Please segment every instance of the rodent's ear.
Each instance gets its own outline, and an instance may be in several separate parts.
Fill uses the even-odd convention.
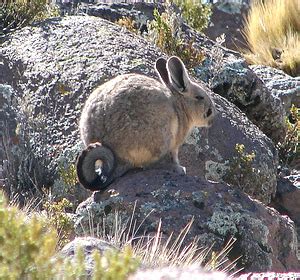
[[[162,58],[158,58],[155,64],[155,68],[159,76],[161,81],[167,86],[169,86],[170,83],[169,78],[168,72],[166,66],[167,62],[166,59]]]
[[[183,63],[178,57],[174,56],[173,56],[167,60],[167,70],[169,74],[169,79],[173,87],[179,92],[184,92],[189,85],[191,83],[186,69]]]

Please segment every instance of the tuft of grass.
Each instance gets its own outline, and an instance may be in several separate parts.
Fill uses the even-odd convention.
[[[56,6],[50,5],[48,0],[17,0],[13,1],[6,1],[0,4],[0,36],[1,36],[17,29],[28,25],[37,20],[42,20],[51,17],[60,15]]]
[[[207,271],[216,270],[234,274],[241,270],[236,268],[237,259],[231,262],[228,258],[228,254],[231,250],[235,242],[234,238],[230,239],[225,247],[219,252],[213,252],[211,248],[199,247],[199,239],[195,238],[189,242],[186,240],[195,219],[193,219],[181,230],[178,236],[171,235],[166,238],[163,234],[163,228],[161,219],[158,223],[157,232],[153,235],[137,235],[144,221],[151,215],[151,211],[138,226],[135,218],[135,205],[131,217],[125,220],[121,213],[116,211],[110,214],[114,217],[105,217],[99,226],[93,224],[93,216],[89,217],[89,228],[85,235],[96,237],[107,242],[122,251],[128,247],[131,249],[133,257],[139,260],[143,268],[181,267],[181,268],[193,266],[198,267],[202,267]]]
[[[255,0],[252,4],[245,22],[243,33],[247,43],[249,50],[242,50],[247,61],[252,64],[262,64],[278,68],[293,76],[299,76],[300,72],[300,19],[299,21],[300,7],[299,0],[273,0],[263,1]]]
[[[205,265],[205,270],[219,270],[232,272],[235,267],[235,262],[227,262],[227,255],[233,244],[233,240],[219,253],[212,252],[209,258],[210,249],[203,249],[198,247],[198,238],[184,247],[184,242],[190,230],[193,220],[182,230],[178,237],[174,239],[172,235],[166,239],[162,234],[162,225],[161,220],[158,225],[157,233],[151,237],[147,236],[137,237],[138,228],[132,216],[126,224],[117,213],[113,214],[115,224],[112,231],[107,234],[100,232],[99,238],[110,241],[114,240],[115,245],[119,245],[113,250],[108,250],[102,255],[97,251],[92,252],[94,269],[91,275],[86,275],[91,267],[85,261],[86,257],[82,247],[76,250],[74,258],[62,258],[58,253],[60,235],[55,227],[50,224],[40,213],[27,213],[14,206],[9,206],[3,194],[0,191],[0,279],[6,279],[10,280],[21,279],[64,279],[68,280],[83,279],[110,279],[123,280],[127,279],[128,275],[136,271],[141,264],[145,267],[177,266],[182,267],[193,265]],[[67,204],[64,202],[59,205]]]

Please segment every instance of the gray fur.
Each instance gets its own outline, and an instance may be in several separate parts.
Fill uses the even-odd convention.
[[[82,140],[89,150],[81,156],[81,164],[77,165],[77,170],[84,178],[85,183],[94,180],[95,174],[91,177],[91,170],[95,171],[95,165],[89,158],[92,148],[88,145],[98,142],[105,147],[111,149],[115,160],[107,165],[114,166],[114,170],[110,170],[111,176],[98,186],[89,186],[81,181],[85,187],[93,190],[103,188],[130,169],[140,167],[145,167],[157,161],[171,151],[176,170],[180,171],[184,169],[179,165],[178,150],[193,127],[209,127],[215,115],[215,106],[207,91],[201,86],[191,81],[188,76],[185,66],[178,57],[172,57],[167,60],[159,59],[156,64],[156,69],[162,83],[146,76],[137,74],[129,74],[121,75],[105,83],[94,90],[85,103],[82,113],[79,126]],[[111,160],[111,156],[106,160],[101,154],[101,161]]]

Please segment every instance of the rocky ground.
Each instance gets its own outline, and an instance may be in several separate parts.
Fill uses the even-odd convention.
[[[113,183],[111,187],[114,191],[109,193],[89,193],[81,188],[77,183],[66,181],[62,170],[70,171],[76,156],[83,148],[78,131],[78,121],[83,104],[93,88],[119,74],[134,72],[157,78],[153,66],[154,61],[161,56],[167,57],[146,39],[102,18],[89,16],[66,16],[47,20],[22,29],[11,34],[3,44],[0,53],[0,62],[1,148],[0,159],[3,163],[0,168],[1,184],[7,192],[17,191],[25,198],[34,192],[40,192],[45,187],[50,187],[52,196],[56,199],[67,197],[78,205],[75,216],[78,236],[82,235],[81,226],[87,226],[88,213],[92,211],[95,225],[118,210],[126,217],[130,216],[137,200],[137,219],[142,220],[153,210],[141,229],[141,233],[151,234],[156,231],[158,219],[162,220],[165,235],[176,233],[194,217],[194,222],[187,240],[198,237],[201,245],[209,246],[214,243],[214,250],[220,250],[232,235],[237,239],[229,258],[233,259],[242,255],[239,264],[245,272],[284,271],[300,271],[296,227],[300,228],[299,213],[299,176],[291,173],[278,173],[279,161],[275,144],[283,139],[286,131],[285,116],[292,103],[299,107],[300,80],[268,67],[247,65],[240,54],[216,44],[205,36],[196,32],[183,23],[182,29],[187,38],[194,38],[196,47],[204,53],[206,60],[194,69],[194,78],[205,85],[215,101],[218,112],[214,125],[209,130],[195,129],[180,151],[181,164],[187,167],[187,176],[179,176],[162,167],[144,171],[133,171]],[[234,169],[233,163],[239,161],[241,156],[235,149],[237,143],[244,145],[246,154],[255,153],[250,169]],[[122,6],[112,9],[113,14],[118,16],[129,11]],[[139,7],[128,12],[141,17],[141,8]],[[214,54],[217,47],[222,53],[217,62]],[[143,15],[146,19],[149,7]],[[104,7],[98,6],[99,13]],[[217,63],[219,71],[215,71]]]

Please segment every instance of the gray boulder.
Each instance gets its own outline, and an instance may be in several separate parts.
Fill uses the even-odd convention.
[[[267,66],[259,65],[249,66],[264,83],[272,94],[277,97],[280,98],[286,112],[288,114],[292,104],[299,108],[300,106],[300,77],[292,77],[285,73],[281,70]]]
[[[96,192],[84,202],[77,207],[76,214],[75,231],[81,235],[84,229],[89,229],[91,224],[96,228],[105,228],[108,223],[103,223],[104,219],[110,221],[114,220],[116,210],[120,218],[126,221],[132,214],[134,208],[134,220],[139,227],[136,236],[152,235],[156,233],[159,221],[161,219],[163,236],[168,237],[173,232],[175,238],[191,219],[195,219],[185,239],[186,245],[197,237],[200,246],[210,247],[214,243],[212,251],[221,251],[230,237],[234,236],[237,240],[228,256],[230,260],[242,256],[238,263],[238,267],[244,267],[245,271],[287,271],[299,269],[300,264],[296,256],[297,250],[297,239],[294,224],[288,217],[282,216],[274,209],[266,207],[261,203],[252,199],[239,190],[224,184],[209,182],[198,177],[186,176],[179,175],[165,170],[149,170],[132,172],[112,184],[110,192]]]
[[[213,280],[225,280],[230,278],[223,272],[210,271],[206,271],[200,268],[191,267],[181,268],[164,267],[160,269],[154,269],[142,270],[138,271],[133,275],[129,277],[129,280],[166,280],[164,279],[173,280],[186,280],[190,279]]]
[[[274,96],[264,84],[248,66],[244,60],[232,55],[230,55],[220,60],[213,58],[208,58],[203,64],[196,68],[196,75],[204,81],[210,83],[210,88],[215,92],[224,97],[242,110],[252,122],[258,126],[262,131],[276,143],[283,139],[286,131],[285,114],[280,98]],[[216,70],[217,66],[220,68]]]
[[[6,177],[3,165],[6,163],[2,161],[4,161],[9,148],[8,148],[15,139],[14,137],[16,125],[16,119],[15,112],[11,109],[13,105],[14,90],[11,86],[7,85],[0,84],[0,187],[5,188],[5,177]],[[10,190],[7,188],[5,190],[9,195]]]
[[[80,250],[82,250],[84,255],[85,275],[86,279],[91,279],[95,266],[94,262],[93,253],[95,251],[99,252],[101,256],[108,250],[117,250],[117,248],[105,241],[92,237],[78,237],[73,240],[65,245],[57,256],[63,258],[64,262],[68,260],[75,263],[76,257],[76,253]]]
[[[58,176],[61,170],[70,171],[77,152],[81,151],[82,145],[79,136],[77,124],[82,106],[87,97],[96,86],[117,75],[131,72],[144,74],[152,77],[156,77],[153,67],[154,61],[163,54],[143,38],[133,34],[116,25],[105,20],[93,17],[74,17],[50,19],[31,27],[27,27],[11,35],[10,40],[3,44],[0,55],[0,59],[3,70],[0,74],[0,82],[11,84],[16,92],[15,99],[19,105],[18,110],[27,122],[28,132],[33,154],[38,154],[38,159],[45,159],[46,168],[57,171],[46,184],[41,175],[41,181],[36,182],[37,185],[52,185],[54,197],[59,198],[67,194],[71,197],[83,192],[78,186],[68,184]],[[202,130],[195,130],[182,149],[180,157],[187,168],[189,174],[201,176],[216,180],[221,180],[226,170],[226,162],[235,156],[235,143],[244,144],[248,153],[254,151],[256,156],[253,166],[259,173],[259,182],[245,186],[239,186],[244,190],[265,203],[269,202],[276,189],[276,175],[277,159],[276,152],[272,143],[238,108],[218,95],[213,95],[219,112],[214,125],[205,137]]]

